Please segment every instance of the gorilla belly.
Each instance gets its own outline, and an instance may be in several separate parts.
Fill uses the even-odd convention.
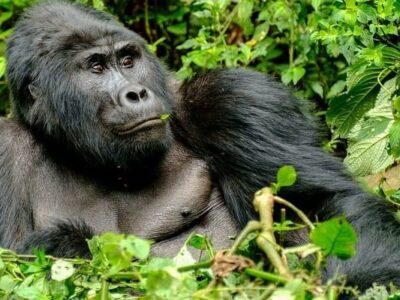
[[[205,161],[194,158],[180,146],[174,145],[160,168],[160,173],[157,180],[142,188],[134,190],[112,190],[106,189],[90,179],[80,176],[69,170],[63,169],[55,169],[50,161],[44,162],[32,180],[31,193],[33,207],[34,229],[41,230],[52,226],[61,220],[77,221],[86,223],[97,234],[107,231],[130,233],[157,241],[154,252],[159,255],[172,255],[176,253],[190,233],[194,232],[209,235],[214,240],[217,247],[227,247],[230,243],[229,236],[236,234],[236,227],[228,212],[218,189],[212,186],[209,172]],[[43,183],[44,177],[52,179]]]

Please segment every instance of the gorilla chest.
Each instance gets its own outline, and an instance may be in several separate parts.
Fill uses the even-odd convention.
[[[179,235],[186,230],[199,228],[204,229],[214,227],[219,220],[226,220],[225,225],[229,223],[229,215],[223,203],[219,193],[212,185],[207,167],[203,161],[180,155],[181,161],[175,161],[177,149],[166,160],[165,167],[161,169],[161,173],[154,182],[142,189],[133,191],[105,190],[94,183],[68,173],[56,171],[48,166],[43,166],[33,180],[31,195],[31,202],[33,207],[34,227],[38,230],[49,227],[58,221],[63,220],[83,221],[91,227],[97,233],[109,231],[132,233],[159,241]],[[41,180],[44,176],[41,172],[48,174],[44,177],[52,178],[45,182]],[[52,176],[47,175],[52,172]]]

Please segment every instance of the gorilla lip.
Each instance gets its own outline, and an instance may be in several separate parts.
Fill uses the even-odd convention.
[[[137,122],[130,122],[120,127],[116,128],[116,132],[120,135],[125,135],[140,131],[142,130],[151,129],[152,127],[164,125],[166,123],[165,122],[161,120],[159,116],[155,117],[154,117]]]

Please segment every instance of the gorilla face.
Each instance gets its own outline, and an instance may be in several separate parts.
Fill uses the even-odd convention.
[[[103,14],[83,11],[70,6],[61,7],[60,3],[55,4],[45,3],[46,7],[31,11],[25,19],[19,23],[17,32],[24,32],[23,36],[14,35],[9,42],[9,68],[8,72],[17,115],[33,130],[74,152],[90,162],[124,167],[166,150],[172,140],[169,124],[161,119],[161,115],[171,113],[171,97],[166,84],[166,74],[161,64],[149,53],[143,40],[136,34],[127,30]],[[13,74],[25,74],[24,78],[14,78]],[[66,9],[76,9],[73,13],[62,13]]]

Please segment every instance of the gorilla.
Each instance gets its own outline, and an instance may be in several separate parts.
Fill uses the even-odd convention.
[[[209,71],[183,82],[178,82],[148,50],[145,41],[135,33],[123,27],[109,15],[86,7],[61,1],[51,1],[34,6],[25,12],[8,42],[7,51],[7,71],[13,106],[13,117],[0,121],[0,246],[28,253],[32,248],[43,247],[47,253],[57,256],[90,256],[85,240],[104,231],[133,233],[156,241],[154,252],[158,255],[173,255],[191,232],[196,231],[213,237],[217,247],[226,247],[230,244],[229,237],[248,221],[256,216],[252,206],[252,198],[255,191],[275,181],[276,170],[283,165],[293,165],[298,173],[298,182],[292,187],[285,189],[283,195],[310,215],[322,220],[344,214],[358,233],[357,256],[346,262],[329,261],[326,271],[326,277],[338,272],[346,274],[349,282],[365,289],[374,282],[400,284],[400,227],[390,207],[383,201],[363,192],[343,169],[341,162],[325,153],[320,147],[320,139],[316,124],[301,102],[296,99],[280,84],[263,74],[243,69],[224,69]],[[294,244],[304,238],[300,234],[291,238]]]

